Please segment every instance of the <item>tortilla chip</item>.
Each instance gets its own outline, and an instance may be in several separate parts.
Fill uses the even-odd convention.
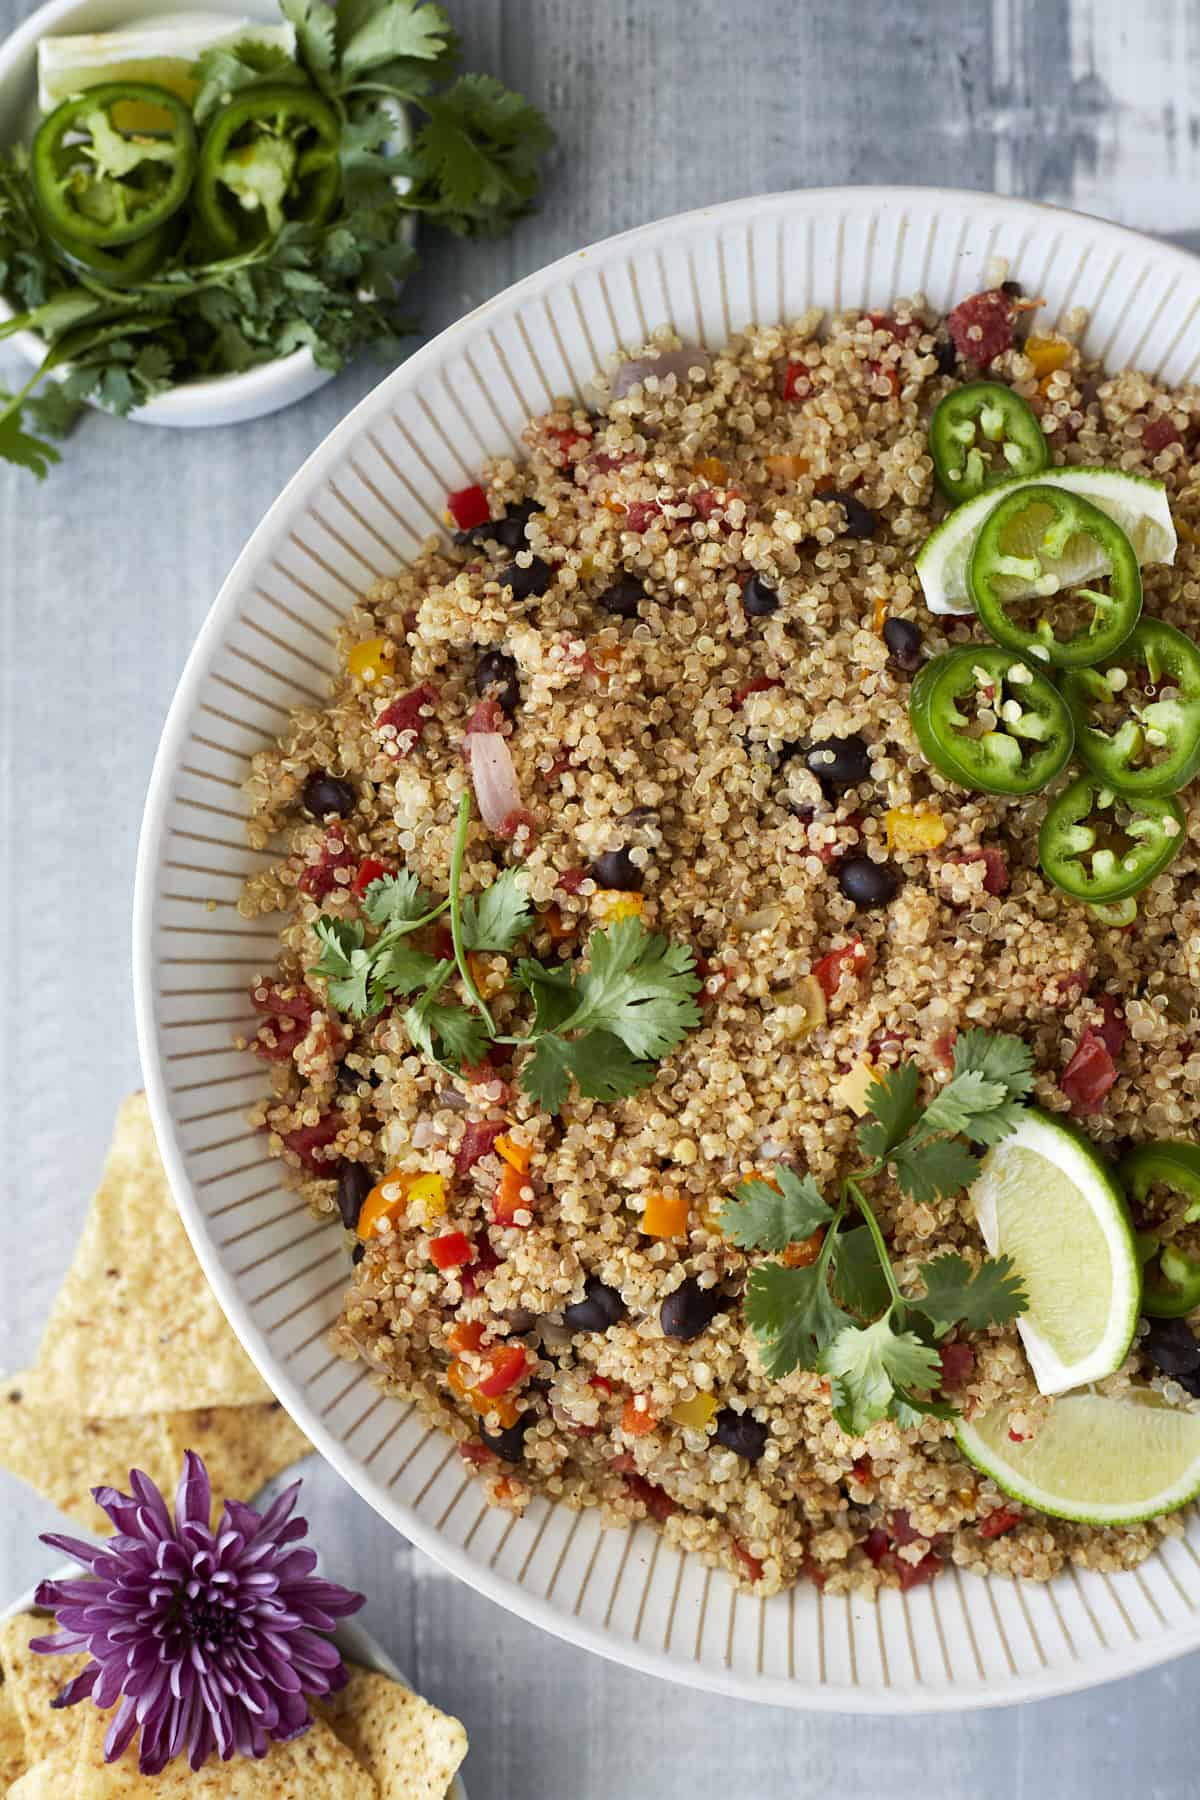
[[[8,1800],[65,1800],[72,1791],[70,1784],[76,1761],[76,1750],[72,1747],[38,1763],[31,1768],[7,1790]]]
[[[462,1722],[443,1713],[396,1681],[351,1664],[347,1685],[327,1702],[331,1726],[374,1777],[382,1800],[443,1800],[469,1747]]]
[[[7,1682],[0,1682],[0,1792],[7,1793],[9,1787],[25,1772],[27,1765],[23,1727]]]
[[[54,1634],[58,1628],[53,1617],[22,1613],[0,1624],[0,1663],[4,1676],[4,1690],[13,1705],[22,1730],[25,1762],[31,1766],[68,1748],[73,1755],[80,1727],[77,1708],[53,1711],[51,1703],[64,1686],[84,1668],[90,1659],[83,1652],[66,1655],[37,1654],[28,1648],[31,1639]]]
[[[312,1446],[277,1401],[264,1406],[207,1408],[169,1414],[166,1421],[171,1463],[180,1470],[185,1449],[194,1449],[204,1460],[211,1480],[214,1499],[214,1515],[219,1516],[223,1499],[227,1497],[250,1501],[270,1478],[312,1452]]]
[[[174,1203],[156,1147],[145,1096],[138,1093],[122,1105],[101,1182],[79,1240],[72,1265],[54,1302],[29,1390],[31,1398],[81,1414],[107,1418],[211,1406],[265,1403],[272,1397],[226,1322],[199,1266]]]
[[[30,1372],[16,1374],[0,1386],[0,1464],[22,1479],[84,1529],[103,1536],[114,1528],[90,1496],[91,1488],[107,1484],[127,1491],[130,1468],[141,1468],[158,1484],[173,1490],[179,1471],[163,1416],[155,1414],[142,1418],[86,1418],[32,1403],[29,1397]]]
[[[379,1791],[373,1779],[326,1725],[318,1719],[306,1733],[286,1744],[275,1744],[261,1761],[238,1758],[225,1762],[212,1758],[197,1772],[192,1772],[184,1755],[169,1764],[162,1774],[152,1778],[139,1776],[135,1744],[114,1765],[103,1764],[103,1744],[108,1718],[90,1707],[74,1778],[73,1800],[204,1800],[332,1800],[379,1800]]]

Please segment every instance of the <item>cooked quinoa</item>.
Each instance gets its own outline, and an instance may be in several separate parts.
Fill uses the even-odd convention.
[[[968,794],[928,766],[906,712],[914,663],[980,635],[973,621],[933,617],[922,603],[912,559],[946,507],[936,494],[926,436],[932,406],[973,370],[923,303],[900,301],[887,316],[850,314],[749,331],[681,376],[649,377],[592,413],[566,400],[525,429],[523,459],[499,460],[479,475],[495,527],[428,543],[416,562],[366,593],[344,622],[341,661],[362,645],[325,709],[298,712],[280,746],[253,759],[250,841],[279,855],[244,891],[245,915],[283,914],[278,962],[253,987],[273,1093],[253,1115],[311,1203],[337,1229],[385,1172],[441,1175],[448,1209],[432,1219],[416,1201],[358,1254],[334,1337],[338,1349],[456,1438],[492,1502],[520,1511],[533,1494],[600,1509],[609,1524],[641,1517],[764,1595],[809,1578],[832,1592],[911,1584],[953,1564],[1042,1580],[1067,1563],[1110,1570],[1138,1564],[1179,1521],[1097,1530],[1037,1515],[1010,1500],[956,1452],[952,1422],[931,1417],[907,1432],[888,1420],[851,1439],[834,1420],[820,1374],[766,1380],[738,1299],[747,1261],[719,1232],[720,1206],[749,1171],[786,1160],[831,1190],[853,1152],[852,1071],[915,1059],[929,1091],[947,1078],[954,1035],[973,1025],[1020,1035],[1034,1053],[1038,1105],[1067,1113],[1061,1077],[1084,1035],[1124,1015],[1116,1081],[1085,1127],[1106,1152],[1146,1138],[1193,1137],[1200,1123],[1198,805],[1191,795],[1185,848],[1141,898],[1134,930],[1107,929],[1044,880],[1035,851],[1044,800]],[[644,1091],[606,1105],[571,1095],[557,1119],[541,1114],[498,1061],[453,1080],[411,1047],[396,1008],[358,1024],[328,1007],[312,925],[322,913],[358,919],[355,879],[367,858],[445,894],[457,803],[470,779],[462,740],[496,650],[519,792],[530,819],[505,840],[472,823],[464,887],[478,891],[519,860],[539,920],[528,953],[548,961],[579,956],[591,927],[623,909],[695,949],[703,1016]],[[1108,464],[1165,480],[1181,540],[1176,565],[1145,570],[1146,611],[1200,633],[1200,494],[1186,448],[1200,437],[1200,388],[1169,392],[1133,370],[1109,378],[1064,338],[1036,354],[1011,331],[986,373],[1013,386],[1039,414],[1056,464]],[[1053,1403],[1037,1394],[1014,1326],[978,1333],[945,1362],[945,1389],[966,1414],[1007,1402],[1015,1435],[1032,1433]],[[877,1204],[902,1286],[935,1249],[982,1250],[966,1196],[917,1205],[881,1183]],[[462,1391],[486,1366],[462,1326],[526,1347],[529,1376],[504,1408],[481,1415]],[[463,1134],[490,1120],[530,1157],[516,1224],[489,1223],[504,1164],[494,1147],[472,1161]],[[866,745],[863,779],[840,791],[819,784],[790,746],[856,734]],[[686,1278],[721,1291],[723,1306],[691,1343],[665,1336],[659,1309]],[[900,880],[891,902],[857,910],[836,877],[849,856],[888,866]],[[521,1004],[500,957],[480,957],[475,978],[510,1032]],[[885,815],[907,807],[935,821],[927,849],[887,849]],[[860,941],[832,976],[824,1023],[803,1034],[815,965]],[[431,1238],[458,1229],[484,1252],[467,1270],[432,1265]],[[640,1229],[651,1195],[687,1206],[679,1235],[653,1238]],[[1134,1351],[1105,1392],[1147,1375],[1188,1403]],[[563,1322],[590,1282],[602,1313],[581,1330]],[[392,702],[423,687],[404,729],[376,723]],[[307,790],[335,802],[323,819],[304,806],[305,786],[324,774],[344,788]]]

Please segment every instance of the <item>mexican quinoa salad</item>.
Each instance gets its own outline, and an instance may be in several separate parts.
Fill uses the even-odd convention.
[[[534,1495],[652,1526],[764,1596],[804,1580],[833,1593],[921,1585],[948,1567],[1042,1579],[1069,1564],[1112,1571],[1148,1556],[1200,1484],[1200,806],[1200,484],[1193,481],[1200,393],[1097,367],[1008,281],[937,315],[920,302],[748,331],[714,354],[668,334],[597,379],[595,410],[565,399],[526,428],[522,448],[446,498],[447,533],[349,611],[328,706],[296,712],[281,742],[252,761],[249,838],[273,860],[246,884],[241,912],[281,918],[278,957],[254,979],[252,1051],[271,1083],[252,1121],[350,1254],[335,1347],[451,1436],[489,1501],[520,1513]]]

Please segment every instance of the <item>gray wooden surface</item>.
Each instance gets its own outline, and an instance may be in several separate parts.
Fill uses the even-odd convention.
[[[701,203],[791,186],[888,180],[990,188],[1065,202],[1200,246],[1200,14],[1192,0],[761,0],[449,0],[473,61],[525,87],[550,114],[560,137],[542,213],[500,245],[431,244],[414,294],[428,332],[560,253],[631,225]],[[0,470],[0,880],[5,938],[0,961],[0,1370],[28,1360],[94,1183],[118,1099],[138,1082],[129,979],[129,910],[136,832],[156,739],[188,647],[235,553],[283,482],[381,371],[362,366],[293,411],[248,426],[192,435],[87,422],[46,484]],[[306,1506],[338,1574],[371,1593],[370,1623],[427,1694],[466,1720],[473,1746],[466,1773],[476,1800],[692,1800],[696,1796],[896,1796],[898,1800],[1173,1799],[1196,1792],[1198,1656],[1087,1696],[1005,1712],[921,1721],[848,1721],[752,1708],[637,1677],[538,1634],[448,1578],[397,1538],[325,1468],[311,1466]],[[26,1585],[47,1563],[34,1535],[59,1521],[18,1484],[0,1473],[0,1596]],[[28,0],[0,0],[0,31],[31,11]]]

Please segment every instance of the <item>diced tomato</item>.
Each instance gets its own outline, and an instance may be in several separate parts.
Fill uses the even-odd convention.
[[[320,1153],[338,1136],[344,1122],[340,1113],[334,1111],[327,1114],[314,1125],[301,1127],[280,1135],[285,1148],[298,1156],[304,1168],[311,1174],[330,1173],[330,1163],[336,1158],[326,1158]]]
[[[490,1371],[476,1383],[476,1391],[488,1398],[496,1398],[510,1390],[521,1378],[527,1368],[528,1358],[524,1346],[517,1344],[502,1344],[494,1347],[489,1353]]]
[[[874,1473],[873,1464],[869,1455],[864,1455],[854,1460],[852,1464],[852,1472],[857,1482],[861,1485],[874,1480]]]
[[[1054,997],[1052,1003],[1061,1008],[1069,1007],[1080,995],[1086,992],[1090,982],[1090,973],[1085,969],[1076,969],[1063,972],[1054,976]]]
[[[626,508],[625,521],[625,528],[636,533],[645,533],[655,518],[661,516],[661,508],[657,502],[633,502]]]
[[[874,1065],[881,1063],[893,1064],[901,1059],[905,1040],[897,1033],[884,1032],[869,1042],[867,1049],[867,1060]]]
[[[1010,1428],[1007,1435],[1010,1440],[1015,1443],[1021,1443],[1026,1441],[1026,1435],[1016,1432]]]
[[[474,1251],[470,1240],[460,1230],[444,1234],[432,1240],[430,1246],[430,1258],[439,1270],[458,1268],[474,1259]]]
[[[691,497],[691,502],[698,516],[707,520],[724,508],[725,500],[722,495],[710,488],[700,490]],[[730,492],[725,489],[726,498]]]
[[[604,1376],[594,1375],[589,1378],[588,1385],[603,1393],[608,1397],[612,1397],[615,1392],[614,1384]]]
[[[1158,415],[1149,421],[1143,430],[1142,443],[1146,450],[1156,455],[1168,446],[1183,442],[1182,435],[1168,415]]]
[[[629,1473],[624,1479],[626,1490],[630,1497],[642,1503],[650,1517],[659,1522],[664,1522],[678,1510],[675,1502],[663,1489],[650,1482],[639,1473]]]
[[[953,1063],[953,1056],[957,1033],[955,1029],[940,1034],[934,1041],[931,1047],[934,1057],[946,1067],[951,1067]]]
[[[859,938],[855,938],[848,944],[828,953],[813,966],[812,973],[827,1000],[832,1000],[837,992],[843,973],[860,974],[871,962],[871,953]]]
[[[480,1348],[486,1329],[481,1321],[461,1320],[456,1322],[447,1335],[447,1346],[456,1356],[465,1351],[475,1351]]]
[[[731,708],[736,711],[741,709],[746,699],[753,694],[783,687],[783,682],[777,678],[760,675],[735,690],[731,700]]]
[[[495,734],[503,731],[506,721],[506,717],[499,703],[492,696],[488,696],[478,702],[470,716],[464,730],[464,737],[479,733]]]
[[[492,1151],[496,1138],[505,1131],[505,1122],[501,1120],[468,1121],[455,1158],[455,1173],[464,1176],[480,1160]]]
[[[465,531],[486,523],[490,518],[490,509],[487,496],[482,486],[474,485],[447,495],[447,507],[459,529]]]
[[[861,1546],[869,1561],[878,1567],[890,1548],[889,1532],[881,1526],[876,1526],[869,1531]]]
[[[622,467],[641,460],[637,452],[628,452],[615,455],[607,452],[599,452],[591,458],[591,465],[594,471],[604,473],[612,472]]]
[[[910,1544],[924,1535],[913,1528],[907,1510],[900,1509],[892,1513],[889,1518],[889,1530],[892,1544],[898,1546]]]
[[[996,846],[980,846],[945,858],[950,863],[973,863],[982,861],[985,865],[984,890],[988,895],[999,896],[1008,891],[1010,880],[1006,855],[1002,849]]]
[[[940,1385],[943,1391],[951,1391],[966,1385],[974,1371],[975,1365],[974,1353],[969,1344],[960,1341],[943,1345],[940,1352],[941,1374]]]
[[[786,366],[781,387],[782,397],[786,402],[795,403],[808,397],[813,392],[808,366],[801,362],[789,362]]]
[[[475,1246],[476,1256],[474,1264],[464,1269],[460,1279],[460,1284],[465,1297],[473,1298],[487,1275],[500,1265],[501,1261],[485,1234],[478,1239]]]
[[[368,857],[361,861],[351,886],[352,894],[361,899],[373,883],[388,874],[387,866],[376,858]]]
[[[734,1539],[731,1547],[738,1562],[743,1569],[748,1579],[753,1582],[761,1581],[763,1574],[763,1563],[742,1545]]]
[[[590,435],[579,431],[573,427],[547,427],[547,434],[555,443],[557,447],[563,454],[568,456],[573,448],[580,444],[590,443]]]
[[[281,990],[272,982],[259,982],[252,987],[250,996],[252,1005],[256,1011],[279,1017],[286,1017],[307,1025],[317,1005],[317,1000],[305,986]]]
[[[577,893],[588,876],[588,872],[586,868],[581,867],[568,870],[559,875],[556,886],[563,892],[570,895]]]
[[[424,683],[393,701],[375,718],[375,730],[394,728],[396,745],[398,756],[408,756],[421,736],[428,722],[421,709],[431,706],[437,700],[437,691],[430,683]]]
[[[901,321],[890,315],[870,312],[867,317],[874,328],[886,331],[896,342],[907,343],[919,336],[923,328],[918,322],[911,320]]]
[[[453,938],[450,925],[443,920],[434,925],[431,936],[431,952],[438,960],[454,960]]]
[[[901,1558],[895,1558],[894,1571],[898,1576],[901,1592],[907,1592],[916,1587],[932,1581],[941,1571],[943,1565],[939,1557],[930,1551],[920,1562],[914,1565]]]
[[[952,310],[946,320],[947,329],[958,353],[965,361],[984,367],[1012,345],[1018,308],[1013,297],[998,288],[971,295]]]
[[[874,378],[885,377],[894,395],[898,395],[901,387],[901,380],[899,372],[894,366],[873,359],[868,361],[867,367]]]
[[[1096,998],[1095,1004],[1103,1015],[1103,1021],[1097,1033],[1111,1056],[1115,1058],[1122,1052],[1128,1036],[1124,1010],[1114,996],[1104,993]]]
[[[825,1588],[828,1577],[828,1572],[820,1567],[811,1556],[806,1556],[800,1566],[802,1575],[821,1591]]]
[[[529,1178],[510,1164],[506,1163],[491,1202],[491,1223],[505,1227],[523,1225],[516,1215],[521,1212],[531,1212],[531,1201],[526,1191],[529,1186]]]
[[[356,867],[358,859],[356,853],[348,847],[342,834],[334,829],[324,837],[318,859],[305,865],[299,877],[298,888],[320,902],[336,887],[344,886],[348,888],[348,883],[340,883],[337,879],[338,873]]]
[[[458,1444],[458,1453],[463,1460],[474,1467],[483,1467],[498,1460],[496,1453],[480,1442],[473,1441]]]
[[[1089,1026],[1082,1035],[1077,1049],[1060,1077],[1060,1088],[1069,1100],[1072,1112],[1079,1117],[1092,1116],[1102,1111],[1105,1097],[1117,1079],[1117,1072],[1111,1055],[1102,1036]]]
[[[1021,1521],[1022,1514],[1002,1507],[992,1512],[976,1524],[979,1536],[987,1540],[997,1538],[1010,1530]]]
[[[528,836],[530,844],[534,841],[538,832],[539,823],[534,813],[522,808],[516,808],[509,812],[500,822],[495,829],[495,835],[504,840],[510,840],[516,837],[519,832],[524,831]]]

